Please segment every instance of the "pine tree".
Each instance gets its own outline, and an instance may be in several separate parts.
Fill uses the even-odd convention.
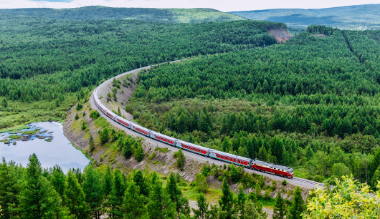
[[[176,214],[175,213],[175,206],[171,201],[168,195],[162,186],[162,182],[158,180],[157,180],[155,184],[153,186],[153,190],[150,197],[150,201],[148,205],[148,210],[149,218],[152,219],[174,219]]]
[[[109,214],[110,218],[121,218],[123,217],[123,213],[121,209],[125,190],[124,180],[121,172],[117,169],[116,168],[113,174],[114,175],[112,185],[112,189],[109,198],[108,205],[110,209],[109,210]]]
[[[287,210],[286,212],[286,209],[285,202],[281,195],[280,191],[278,191],[275,204],[273,215],[273,219],[281,219],[285,218]]]
[[[131,143],[127,140],[125,140],[124,143],[123,149],[123,153],[125,158],[128,159],[133,155],[133,149]]]
[[[65,183],[65,175],[60,167],[61,166],[55,165],[53,168],[53,170],[52,175],[50,180],[55,189],[59,194],[62,198],[63,195]]]
[[[129,183],[128,188],[125,192],[123,200],[122,210],[123,212],[124,218],[132,218],[137,219],[142,217],[145,213],[145,208],[144,201],[145,203],[144,197],[140,192],[139,186],[137,186],[133,181]]]
[[[167,192],[172,203],[174,203],[176,207],[177,217],[180,218],[180,215],[183,215],[188,217],[190,214],[189,202],[188,201],[182,194],[181,190],[178,188],[176,179],[174,174],[171,172],[169,177],[168,180],[166,188]]]
[[[197,201],[198,209],[194,209],[193,207],[192,211],[194,212],[194,218],[197,219],[206,219],[208,211],[209,203],[207,203],[205,196],[204,197],[203,193],[199,193],[201,194],[197,197]]]
[[[92,134],[90,134],[89,145],[89,149],[91,153],[94,149],[95,147],[95,144]]]
[[[138,161],[136,162],[141,162],[143,160],[144,156],[144,151],[141,145],[138,145],[135,149],[134,153],[135,159]]]
[[[12,218],[16,218],[20,217],[19,205],[19,201],[18,197],[20,193],[21,187],[19,180],[22,176],[22,171],[14,162],[6,163],[5,158],[3,158],[3,162],[0,165],[0,204],[1,208],[0,214],[1,218],[7,219]]]
[[[83,191],[85,194],[85,199],[92,213],[91,212],[92,216],[96,219],[99,219],[101,214],[100,209],[101,211],[101,206],[103,202],[103,198],[102,185],[100,177],[98,172],[90,165],[86,168],[85,176],[85,180],[83,183]]]
[[[7,98],[3,98],[2,103],[3,108],[7,108],[8,107],[8,103],[6,99]]]
[[[82,219],[88,218],[90,216],[90,212],[88,207],[85,201],[85,195],[76,177],[73,173],[72,171],[69,171],[66,177],[65,187],[64,192],[63,201],[65,206],[68,207],[69,213],[75,217],[75,218]]]
[[[135,185],[139,186],[140,193],[146,197],[150,196],[149,195],[149,190],[147,185],[145,181],[145,179],[141,170],[137,170],[134,172],[133,181],[137,184]],[[156,176],[158,175],[156,174],[155,174]],[[153,183],[154,185],[154,182]]]
[[[112,174],[109,166],[107,165],[106,171],[105,175],[103,179],[103,193],[106,198],[111,192],[112,188]]]
[[[229,186],[226,180],[226,178],[223,179],[222,190],[222,196],[220,200],[219,201],[219,205],[221,210],[225,216],[225,219],[231,219],[233,214],[234,214],[234,207],[233,209],[234,201],[233,194],[230,190]]]
[[[174,155],[174,156],[177,160],[177,162],[176,163],[178,168],[182,171],[184,170],[185,160],[186,158],[183,153],[182,149],[179,149]]]
[[[26,180],[21,193],[20,199],[20,203],[22,214],[22,218],[51,218],[55,217],[56,210],[55,195],[56,193],[54,189],[46,178],[42,176],[42,170],[41,165],[36,155],[32,154],[29,158],[29,162],[26,171]]]
[[[301,215],[305,209],[304,202],[303,197],[302,199],[300,188],[299,189],[298,185],[294,191],[293,199],[292,203],[290,207],[289,215],[289,219],[301,219],[302,217]]]
[[[246,194],[244,193],[243,188],[242,186],[239,186],[239,190],[238,197],[236,205],[237,205],[236,208],[239,211],[240,219],[244,219],[245,217],[245,205],[246,201],[247,197],[246,199]]]

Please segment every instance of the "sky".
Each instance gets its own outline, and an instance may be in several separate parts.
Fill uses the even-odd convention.
[[[0,8],[74,8],[86,6],[97,6],[97,5],[113,7],[124,7],[147,8],[211,8],[226,12],[229,11],[242,11],[257,10],[279,8],[301,8],[306,9],[325,8],[342,6],[366,4],[380,4],[380,0],[299,0],[220,0],[0,0]]]

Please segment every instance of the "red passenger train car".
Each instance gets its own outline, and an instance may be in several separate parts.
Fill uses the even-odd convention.
[[[251,165],[251,169],[256,170],[263,172],[266,172],[273,173],[276,175],[287,177],[290,179],[294,178],[293,177],[293,170],[292,168],[274,164],[265,162],[263,161],[256,160],[252,160]]]

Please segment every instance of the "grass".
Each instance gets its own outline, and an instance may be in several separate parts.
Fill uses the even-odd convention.
[[[11,135],[9,136],[8,137],[8,138],[13,139],[19,139],[22,137],[19,135]]]
[[[296,177],[307,179],[309,175],[309,172],[305,167],[301,166],[296,166],[298,167],[293,167],[294,175]]]
[[[56,121],[60,122],[64,121],[66,116],[66,112],[73,106],[77,99],[73,94],[65,94],[65,100],[61,102],[57,107],[55,101],[44,100],[30,103],[26,102],[8,100],[8,107],[6,108],[0,106],[0,133],[5,132],[13,131],[17,131],[28,128],[26,125],[35,122],[52,121]]]

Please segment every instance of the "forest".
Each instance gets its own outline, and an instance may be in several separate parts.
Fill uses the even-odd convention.
[[[272,26],[281,26],[281,24],[257,21],[239,21],[193,24],[176,24],[156,23],[133,20],[86,20],[72,21],[41,18],[30,19],[5,15],[0,15],[0,60],[0,89],[2,118],[0,118],[1,129],[38,120],[53,120],[62,119],[62,115],[75,103],[83,89],[92,89],[102,81],[126,71],[145,66],[202,55],[220,53],[269,45],[276,43],[275,39],[267,33],[267,29]]]
[[[43,169],[36,155],[34,154],[29,157],[29,162],[26,168],[17,165],[13,162],[6,162],[4,158],[0,166],[0,216],[5,219],[12,218],[99,218],[106,213],[109,218],[140,218],[159,219],[170,218],[193,219],[218,218],[233,219],[266,218],[266,213],[262,211],[262,207],[258,200],[259,196],[252,192],[247,195],[241,186],[237,195],[231,191],[225,178],[223,179],[222,192],[218,205],[208,203],[202,191],[204,183],[198,180],[194,181],[196,188],[200,188],[197,197],[198,209],[190,209],[188,198],[183,195],[182,190],[188,183],[182,179],[179,173],[175,174],[172,171],[168,177],[161,177],[155,172],[135,170],[127,175],[123,173],[118,169],[111,170],[108,165],[104,171],[91,165],[87,166],[83,172],[78,169],[70,169],[66,175],[58,165],[48,169]],[[306,209],[298,186],[294,193],[294,201],[287,203],[278,195],[276,202],[276,212],[283,217],[286,213],[289,218],[298,218]],[[200,173],[196,178],[205,179]]]
[[[147,71],[140,72],[138,79],[139,84],[126,106],[126,110],[133,113],[134,120],[148,128],[188,141],[231,153],[294,167],[298,176],[328,183],[334,183],[334,177],[341,178],[342,175],[353,174],[356,179],[370,184],[375,188],[380,171],[380,150],[378,146],[380,139],[380,109],[378,103],[380,83],[377,67],[378,58],[376,46],[379,46],[376,36],[377,32],[343,31],[322,26],[311,26],[307,31],[282,44],[212,55],[204,55],[184,62],[162,65]],[[316,33],[325,34],[324,38],[317,37]]]

